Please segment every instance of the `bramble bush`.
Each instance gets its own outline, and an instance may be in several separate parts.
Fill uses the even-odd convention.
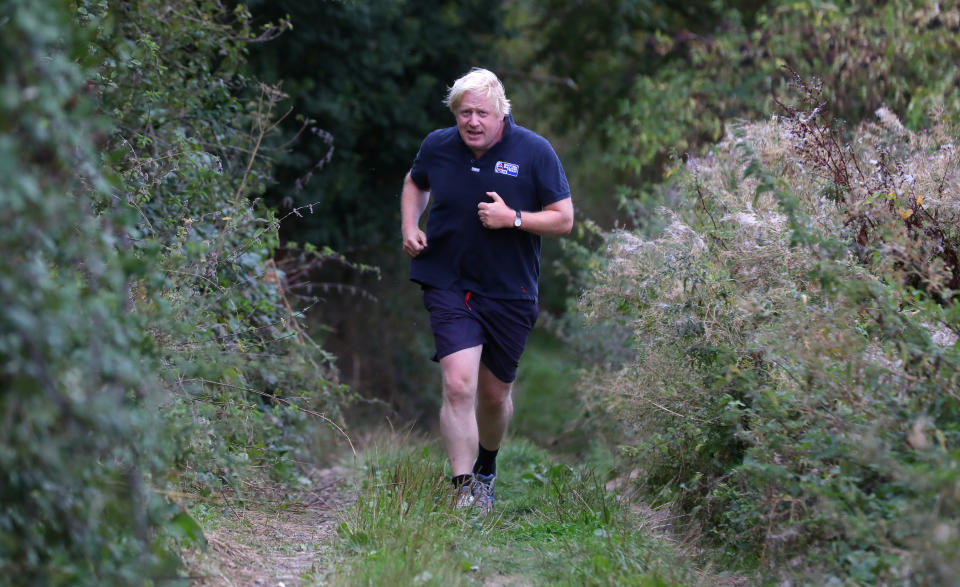
[[[146,584],[176,576],[180,544],[203,542],[202,531],[188,513],[189,498],[242,498],[241,477],[265,470],[285,485],[298,483],[297,463],[309,450],[309,420],[337,426],[337,410],[347,390],[338,383],[331,357],[299,325],[306,309],[289,296],[284,263],[273,261],[279,218],[255,199],[270,181],[271,155],[278,148],[274,127],[284,115],[280,90],[244,77],[246,43],[269,38],[289,25],[281,21],[254,31],[243,8],[229,9],[214,1],[190,0],[128,2],[92,0],[40,4],[13,0],[1,10],[0,163],[6,179],[0,187],[0,302],[0,414],[0,584]],[[340,257],[324,251],[315,262],[336,262]]]
[[[631,330],[632,358],[591,370],[581,381],[586,399],[619,419],[624,457],[644,473],[637,478],[645,494],[684,513],[731,560],[752,562],[765,579],[825,582],[942,584],[957,576],[960,514],[960,302],[956,251],[960,241],[960,165],[956,122],[933,111],[930,127],[911,132],[887,108],[878,109],[875,119],[848,130],[833,121],[819,84],[794,77],[798,100],[768,122],[737,124],[709,153],[675,166],[667,187],[681,197],[675,210],[663,210],[668,227],[653,240],[625,231],[608,234],[606,262],[580,304],[589,320]]]

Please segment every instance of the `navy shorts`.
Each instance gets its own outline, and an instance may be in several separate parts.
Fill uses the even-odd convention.
[[[507,383],[515,381],[518,363],[538,315],[538,304],[532,300],[510,300],[489,298],[468,292],[459,292],[425,287],[423,293],[424,304],[429,313],[437,351],[432,360],[437,361],[450,354],[464,349],[482,345],[481,362],[500,380]]]

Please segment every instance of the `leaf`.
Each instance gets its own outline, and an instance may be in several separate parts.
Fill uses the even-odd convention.
[[[190,515],[182,511],[171,519],[167,526],[171,534],[184,540],[189,544],[196,544],[206,549],[207,543],[201,527]]]
[[[909,209],[901,208],[902,209],[898,209],[898,213],[903,219],[907,219],[911,217],[913,213],[913,209]]]

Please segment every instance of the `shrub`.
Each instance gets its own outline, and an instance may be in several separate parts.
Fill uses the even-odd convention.
[[[136,282],[135,310],[147,318],[162,366],[159,374],[170,393],[166,405],[181,444],[177,453],[184,480],[205,493],[234,481],[249,465],[268,468],[284,480],[292,479],[294,455],[304,447],[304,422],[326,411],[334,415],[345,391],[337,383],[331,356],[311,340],[298,321],[304,315],[287,299],[286,274],[271,258],[278,245],[278,217],[254,198],[269,182],[276,125],[286,116],[279,108],[286,96],[278,88],[247,79],[243,68],[248,40],[257,37],[242,6],[231,11],[214,1],[155,1],[104,10],[91,51],[99,63],[97,83],[103,110],[111,114],[116,128],[110,139],[112,169],[122,184],[119,196],[100,203],[104,214],[135,210],[138,218],[128,237],[133,254],[152,269]],[[284,22],[264,24],[261,35],[272,36],[290,25]]]
[[[633,330],[634,358],[616,370],[598,369],[582,380],[588,399],[602,404],[622,422],[624,454],[645,471],[640,480],[645,493],[694,515],[705,535],[732,559],[753,561],[767,574],[864,582],[942,582],[957,573],[958,467],[960,389],[960,312],[950,251],[956,244],[960,199],[956,125],[940,117],[925,132],[910,132],[887,109],[878,112],[878,121],[861,124],[846,142],[840,128],[823,119],[829,109],[814,84],[800,84],[802,102],[769,122],[737,125],[709,154],[691,160],[671,178],[687,200],[668,216],[668,227],[652,241],[624,231],[608,235],[607,264],[580,304],[589,319],[627,325]]]
[[[0,188],[0,333],[0,503],[0,584],[125,584],[172,569],[152,529],[172,515],[151,490],[155,475],[162,475],[169,452],[158,438],[156,358],[139,316],[131,312],[128,294],[136,258],[119,245],[123,228],[132,224],[122,214],[112,218],[91,214],[90,195],[106,198],[114,187],[101,170],[97,140],[108,126],[94,111],[94,104],[85,88],[91,72],[81,65],[89,39],[65,2],[41,4],[16,1],[6,3],[0,15],[0,49],[5,57],[0,64],[0,166],[4,179]]]
[[[273,261],[279,219],[255,199],[269,180],[271,143],[283,93],[244,77],[245,45],[255,35],[243,8],[230,11],[214,0],[151,0],[133,3],[88,0],[42,6],[15,0],[0,11],[0,45],[5,55],[0,93],[0,165],[7,179],[0,188],[3,257],[0,261],[0,382],[0,435],[0,583],[13,580],[31,584],[139,584],[174,575],[178,542],[204,540],[180,499],[184,492],[207,494],[229,486],[239,491],[239,479],[257,467],[285,483],[297,482],[296,454],[306,452],[307,419],[333,422],[345,390],[337,381],[331,358],[298,324],[304,311],[290,305],[284,271]],[[266,25],[264,35],[287,25]]]

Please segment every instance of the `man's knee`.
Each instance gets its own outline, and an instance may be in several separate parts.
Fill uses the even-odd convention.
[[[485,408],[494,409],[512,408],[512,384],[507,384],[500,382],[493,384],[486,382],[478,390],[478,397],[479,403]]]
[[[484,396],[484,395],[479,396],[479,408],[483,413],[494,414],[504,414],[509,415],[513,413],[513,405],[512,398],[509,394],[507,395]]]
[[[477,392],[476,385],[476,378],[467,373],[455,372],[448,372],[443,374],[443,392],[445,400],[451,403],[474,402]]]

